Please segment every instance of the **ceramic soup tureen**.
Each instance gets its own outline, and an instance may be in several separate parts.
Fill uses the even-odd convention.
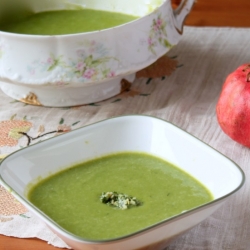
[[[0,4],[0,23],[12,22],[9,17],[51,10],[74,9],[85,8],[124,13],[140,17],[135,20],[119,26],[98,31],[65,35],[31,35],[12,33],[0,30],[0,86],[3,92],[13,98],[29,104],[55,107],[76,106],[100,101],[119,94],[124,88],[124,83],[134,81],[135,73],[151,64],[177,44],[181,37],[185,18],[192,8],[194,0],[183,0],[177,9],[173,10],[170,0],[115,0],[66,0],[27,0],[23,1],[17,0],[2,0]]]

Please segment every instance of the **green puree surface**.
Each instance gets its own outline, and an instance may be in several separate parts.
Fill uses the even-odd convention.
[[[213,199],[212,195],[203,185],[186,173],[174,166],[160,159],[150,155],[140,153],[126,152],[107,156],[89,161],[70,168],[49,177],[36,184],[29,192],[28,199],[39,208],[65,229],[74,234],[92,240],[110,239],[127,235],[157,223],[165,219],[210,201]],[[122,210],[103,203],[100,200],[101,193],[109,191],[114,191],[127,194],[135,197],[142,202],[142,205]]]
[[[120,13],[104,11],[88,9],[82,9],[80,10],[62,10],[42,12],[30,15],[17,22],[10,23],[5,25],[0,25],[0,30],[15,33],[38,35],[60,35],[94,31],[99,30],[105,29],[113,27],[129,22],[138,18],[139,17],[124,14]]]

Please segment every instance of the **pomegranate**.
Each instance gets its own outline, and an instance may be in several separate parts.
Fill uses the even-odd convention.
[[[247,147],[250,147],[250,63],[246,63],[237,68],[235,71],[228,75],[222,88],[222,90],[216,107],[216,111],[218,122],[221,128],[230,138],[239,143]]]

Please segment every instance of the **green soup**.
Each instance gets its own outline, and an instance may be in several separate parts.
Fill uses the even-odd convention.
[[[57,35],[87,32],[106,29],[120,25],[129,22],[138,18],[139,17],[119,13],[104,11],[88,9],[83,9],[79,10],[63,10],[42,12],[30,15],[23,19],[16,22],[11,23],[4,25],[0,25],[0,30],[15,33],[38,35]]]
[[[161,159],[146,154],[134,153],[121,153],[107,156],[89,161],[70,168],[49,177],[41,181],[29,190],[28,199],[56,222],[71,233],[87,239],[96,240],[110,239],[127,235],[157,223],[161,221],[208,202],[213,199],[211,193],[200,183],[192,177],[178,168]],[[101,193],[109,191],[115,191],[136,197],[142,203],[138,206],[130,207],[124,210],[105,204],[100,201]]]

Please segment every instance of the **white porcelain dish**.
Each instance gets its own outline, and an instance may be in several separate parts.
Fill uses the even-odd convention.
[[[123,88],[121,81],[123,79],[133,82],[137,71],[151,64],[177,44],[181,37],[185,18],[192,8],[194,0],[184,0],[176,10],[172,10],[171,0],[104,0],[42,0],[27,0],[23,1],[17,0],[2,0],[0,4],[0,24],[8,22],[16,16],[27,13],[33,13],[50,10],[85,8],[120,12],[137,16],[140,19],[112,28],[98,31],[66,35],[45,36],[16,34],[0,31],[0,86],[3,92],[15,99],[29,104],[55,107],[59,107],[80,105],[103,100],[120,93]]]
[[[47,224],[53,231],[75,250],[118,250],[146,249],[159,250],[164,249],[171,241],[184,232],[193,227],[208,217],[217,209],[233,194],[243,186],[245,179],[243,171],[232,161],[201,141],[168,122],[157,118],[146,116],[133,115],[113,118],[84,127],[22,149],[3,160],[0,166],[0,183],[31,211]],[[39,177],[44,177],[77,163],[112,153],[125,151],[134,151],[145,152],[157,156],[170,162],[192,175],[207,187],[214,196],[214,200],[206,204],[168,219],[158,224],[135,233],[118,239],[102,241],[89,241],[67,232],[28,201],[26,195],[28,186]]]

